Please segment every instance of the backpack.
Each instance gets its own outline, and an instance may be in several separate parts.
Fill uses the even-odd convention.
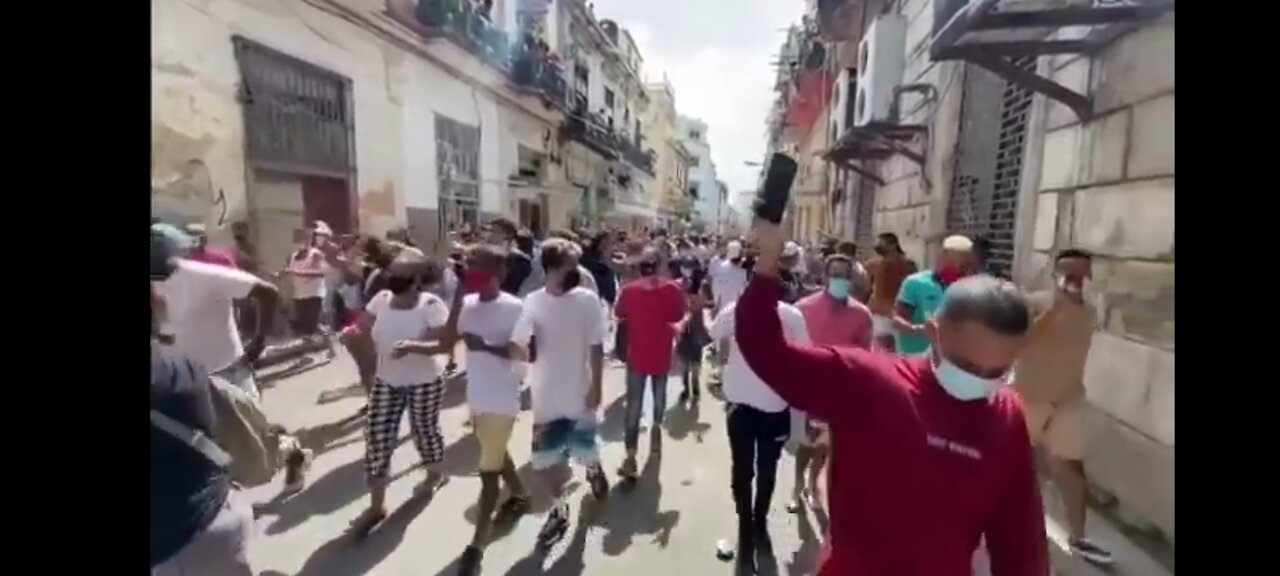
[[[151,410],[151,422],[153,426],[194,449],[219,467],[227,470],[232,480],[242,486],[251,487],[269,482],[274,477],[279,461],[279,443],[273,439],[278,432],[270,425],[257,402],[246,392],[218,375],[211,375],[211,397],[216,423],[213,439],[194,429],[155,410]]]

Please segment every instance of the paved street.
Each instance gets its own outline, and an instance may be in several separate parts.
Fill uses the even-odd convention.
[[[412,468],[418,460],[403,423],[404,442],[394,458],[388,502],[393,511],[390,518],[366,540],[355,544],[343,535],[348,524],[364,507],[362,419],[342,425],[364,403],[360,397],[328,398],[355,382],[355,366],[343,355],[329,364],[277,379],[264,372],[264,395],[267,412],[287,427],[303,431],[303,442],[317,451],[307,490],[285,501],[269,503],[257,524],[259,535],[251,554],[257,571],[273,576],[453,574],[452,564],[471,537],[479,481],[474,472],[479,448],[464,426],[467,414],[462,382],[453,383],[446,398],[442,424],[448,445],[445,465],[452,478],[430,502],[409,499],[421,472]],[[729,495],[729,455],[720,401],[705,396],[700,410],[676,406],[679,382],[670,383],[663,462],[641,460],[642,477],[634,487],[617,489],[605,504],[591,508],[594,519],[576,525],[546,559],[533,556],[535,536],[549,503],[535,490],[535,511],[490,545],[483,574],[729,574],[732,566],[715,559],[715,541],[733,533],[732,501]],[[792,486],[790,456],[784,456],[771,520],[780,574],[811,574],[818,544],[812,520],[787,514],[783,506]],[[623,372],[615,365],[607,374],[605,390],[604,461],[610,476],[622,460]],[[527,462],[530,443],[529,413],[523,413],[510,447],[517,463]],[[249,491],[255,502],[270,502],[280,488],[278,482]],[[571,499],[577,514],[580,502],[592,502],[583,486],[577,486]],[[520,470],[531,487],[536,488],[527,465]],[[647,453],[646,436],[642,436],[641,453]]]

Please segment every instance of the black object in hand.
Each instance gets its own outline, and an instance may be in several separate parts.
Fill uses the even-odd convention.
[[[782,153],[774,153],[765,167],[766,174],[764,183],[756,198],[753,209],[756,217],[766,220],[775,224],[781,224],[789,199],[789,194],[797,172],[797,165],[794,159]]]

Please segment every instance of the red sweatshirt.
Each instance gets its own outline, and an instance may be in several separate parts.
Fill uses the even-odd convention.
[[[819,576],[970,576],[973,553],[985,533],[994,576],[1046,576],[1049,572],[1045,527],[1029,439],[1019,402],[1011,389],[1001,390],[992,401],[964,402],[951,397],[939,385],[926,358],[898,358],[853,348],[801,346],[786,343],[775,308],[781,290],[777,279],[757,274],[737,303],[736,323],[753,329],[737,331],[736,342],[750,368],[792,406],[829,423],[832,436],[829,472],[830,538],[820,565]]]

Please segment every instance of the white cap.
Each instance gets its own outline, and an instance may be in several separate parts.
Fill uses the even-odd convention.
[[[727,256],[730,258],[737,258],[741,256],[743,248],[741,242],[736,240],[728,242],[726,249]]]
[[[962,235],[953,235],[944,239],[942,246],[943,250],[947,251],[964,252],[968,252],[972,251],[973,244],[970,239]]]
[[[801,248],[795,241],[788,241],[785,245],[781,254],[782,258],[798,257],[801,253]]]

